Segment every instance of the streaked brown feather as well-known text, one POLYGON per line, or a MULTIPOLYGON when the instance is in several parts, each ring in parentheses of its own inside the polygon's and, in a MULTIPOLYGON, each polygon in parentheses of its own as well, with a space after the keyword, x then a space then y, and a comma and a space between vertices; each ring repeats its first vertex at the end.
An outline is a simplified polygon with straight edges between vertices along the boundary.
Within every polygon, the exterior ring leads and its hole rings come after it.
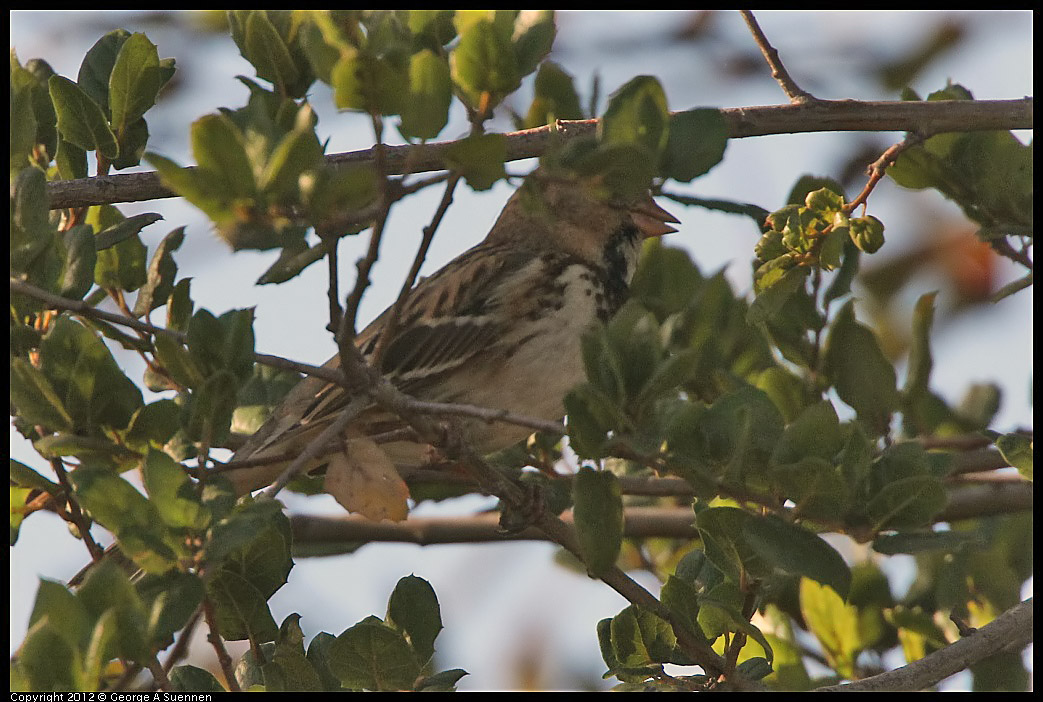
MULTIPOLYGON (((405 392, 432 400, 500 406, 547 419, 561 417, 560 396, 582 376, 577 343, 584 327, 596 317, 605 318, 623 303, 641 239, 671 230, 664 222, 676 221, 650 200, 626 207, 597 198, 586 184, 543 178, 538 170, 510 199, 484 241, 465 252, 414 288, 400 314, 395 338, 385 344, 381 372, 405 392), (542 334, 550 339, 545 358, 532 348, 542 334), (564 295, 571 284, 580 298, 569 302, 564 295), (525 377, 500 377, 510 370, 525 377), (560 316, 567 313, 582 317, 574 320, 560 316)), ((237 459, 302 449, 348 402, 347 394, 338 386, 309 377, 292 390, 261 429, 237 452, 237 459)), ((515 426, 476 424, 476 445, 489 451, 522 438, 528 432, 515 426)), ((279 474, 282 464, 265 470, 245 469, 230 472, 241 492, 261 487, 279 474)), ((356 423, 363 433, 386 432, 402 426, 401 420, 372 407, 356 423)), ((359 334, 356 343, 366 358, 373 354, 391 311, 385 311, 359 334)), ((404 441, 383 448, 393 457, 418 457, 421 447, 404 441)), ((325 367, 339 368, 339 356, 325 363, 325 367)))

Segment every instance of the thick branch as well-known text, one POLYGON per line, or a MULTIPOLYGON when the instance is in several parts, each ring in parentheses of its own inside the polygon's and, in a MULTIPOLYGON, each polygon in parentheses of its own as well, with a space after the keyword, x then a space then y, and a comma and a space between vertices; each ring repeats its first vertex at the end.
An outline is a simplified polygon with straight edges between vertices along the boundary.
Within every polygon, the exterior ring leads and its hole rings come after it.
MULTIPOLYGON (((876 102, 819 100, 800 104, 721 108, 731 139, 777 134, 838 131, 909 131, 925 134, 961 131, 1027 129, 1033 128, 1033 98, 1014 100, 976 101, 886 101, 876 102)), ((148 200, 175 197, 174 193, 162 185, 155 171, 58 181, 46 184, 52 209, 148 200)), ((562 141, 593 135, 598 120, 573 120, 507 134, 507 160, 512 161, 541 156, 555 132, 562 141)), ((413 173, 445 169, 445 153, 454 142, 438 142, 424 145, 383 146, 388 174, 413 173)), ((326 162, 335 165, 367 163, 373 161, 373 149, 327 155, 326 162)))
MULTIPOLYGON (((538 528, 532 527, 506 535, 498 524, 498 515, 482 514, 473 516, 441 518, 412 518, 400 523, 382 522, 378 523, 356 516, 330 517, 298 515, 291 518, 295 544, 346 544, 362 542, 398 542, 422 545, 511 541, 545 541, 549 537, 538 528)), ((1033 507, 1032 483, 963 486, 949 491, 948 505, 933 521, 944 522, 1008 513, 1030 511, 1033 507)), ((624 512, 624 536, 631 538, 669 538, 688 539, 699 538, 693 522, 691 509, 686 507, 627 507, 624 512)), ((691 488, 681 479, 623 479, 623 494, 683 497, 691 495, 691 488)), ((437 475, 435 471, 427 471, 422 475, 404 475, 408 482, 421 477, 432 481, 457 482, 437 475)), ((560 518, 568 526, 574 522, 570 511, 560 518)))
MULTIPOLYGON (((291 520, 295 543, 308 545, 323 544, 345 544, 355 542, 398 542, 422 545, 516 541, 547 541, 547 535, 538 527, 530 527, 514 533, 505 533, 499 525, 499 514, 487 513, 468 517, 446 518, 411 518, 403 522, 374 522, 358 516, 329 517, 294 515, 291 520)), ((697 536, 690 509, 678 509, 647 507, 632 507, 625 510, 624 535, 631 538, 665 537, 690 539, 697 536)), ((572 513, 568 512, 561 516, 561 522, 571 527, 574 523, 572 513)))
POLYGON ((818 688, 818 692, 864 691, 916 691, 928 688, 986 658, 1001 651, 1018 651, 1033 641, 1033 599, 1029 598, 1006 611, 990 623, 947 647, 903 667, 850 683, 818 688))

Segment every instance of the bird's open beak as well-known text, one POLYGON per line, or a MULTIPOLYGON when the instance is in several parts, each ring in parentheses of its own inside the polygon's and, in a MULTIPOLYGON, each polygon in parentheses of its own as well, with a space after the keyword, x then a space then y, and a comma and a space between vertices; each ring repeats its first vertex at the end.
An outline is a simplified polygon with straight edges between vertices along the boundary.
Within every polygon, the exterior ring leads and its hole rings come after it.
POLYGON ((629 208, 633 221, 641 231, 644 238, 656 237, 678 231, 667 223, 679 223, 678 219, 661 207, 650 196, 644 201, 629 208))

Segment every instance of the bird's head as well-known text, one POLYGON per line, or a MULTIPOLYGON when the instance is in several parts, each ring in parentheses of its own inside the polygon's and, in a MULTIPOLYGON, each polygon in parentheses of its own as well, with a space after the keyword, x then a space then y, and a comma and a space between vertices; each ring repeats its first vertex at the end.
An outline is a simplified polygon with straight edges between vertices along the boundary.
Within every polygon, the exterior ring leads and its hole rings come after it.
POLYGON ((676 218, 656 203, 647 191, 638 197, 622 198, 611 193, 598 178, 579 176, 569 172, 539 168, 528 176, 516 193, 511 197, 487 238, 489 242, 516 240, 537 250, 546 249, 563 250, 596 265, 602 265, 606 259, 624 255, 633 264, 643 240, 677 231, 669 223, 679 223, 676 218))

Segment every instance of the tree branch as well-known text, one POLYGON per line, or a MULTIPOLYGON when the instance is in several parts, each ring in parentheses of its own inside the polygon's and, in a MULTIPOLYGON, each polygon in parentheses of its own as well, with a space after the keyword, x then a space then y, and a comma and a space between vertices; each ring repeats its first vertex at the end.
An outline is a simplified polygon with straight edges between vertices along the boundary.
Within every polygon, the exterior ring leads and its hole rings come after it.
MULTIPOLYGON (((964 131, 1027 129, 1033 128, 1033 98, 1028 97, 1014 100, 970 101, 889 101, 821 100, 798 104, 721 108, 730 139, 778 134, 839 131, 909 131, 924 134, 964 131)), ((156 172, 143 172, 49 182, 46 189, 52 209, 141 201, 175 197, 175 193, 163 186, 156 172)), ((566 141, 595 134, 598 119, 585 120, 559 120, 556 124, 507 133, 507 162, 537 157, 544 152, 552 138, 566 141)), ((456 141, 414 145, 383 145, 387 173, 422 172, 446 169, 445 154, 456 141)), ((374 157, 373 148, 328 155, 325 163, 333 165, 370 163, 374 157)))
POLYGON ((818 100, 812 95, 799 87, 790 75, 782 63, 777 50, 771 45, 752 12, 748 10, 739 10, 741 14, 771 70, 771 75, 779 84, 792 104, 802 104, 818 100))
POLYGON ((1018 651, 1033 641, 1033 599, 1029 598, 1003 613, 990 623, 956 642, 919 660, 902 667, 850 683, 817 688, 817 692, 874 691, 916 691, 926 689, 984 659, 1001 651, 1018 651))
MULTIPOLYGON (((432 518, 411 518, 403 522, 375 522, 356 516, 333 517, 298 515, 291 517, 295 543, 301 545, 355 544, 359 542, 399 542, 423 545, 512 541, 545 541, 549 537, 538 528, 532 527, 508 534, 500 527, 497 514, 481 514, 467 517, 432 518)), ((936 523, 1031 510, 1033 506, 1032 484, 1025 481, 1021 484, 968 486, 950 490, 948 506, 934 519, 936 523)), ((690 507, 627 507, 624 511, 624 536, 630 538, 668 538, 689 539, 698 538, 690 507)), ((638 479, 625 477, 620 480, 623 494, 649 496, 686 497, 691 495, 691 488, 681 478, 638 479)), ((469 483, 463 477, 439 475, 437 471, 417 471, 402 476, 408 481, 469 483)), ((574 524, 571 511, 560 517, 567 526, 574 524)))

